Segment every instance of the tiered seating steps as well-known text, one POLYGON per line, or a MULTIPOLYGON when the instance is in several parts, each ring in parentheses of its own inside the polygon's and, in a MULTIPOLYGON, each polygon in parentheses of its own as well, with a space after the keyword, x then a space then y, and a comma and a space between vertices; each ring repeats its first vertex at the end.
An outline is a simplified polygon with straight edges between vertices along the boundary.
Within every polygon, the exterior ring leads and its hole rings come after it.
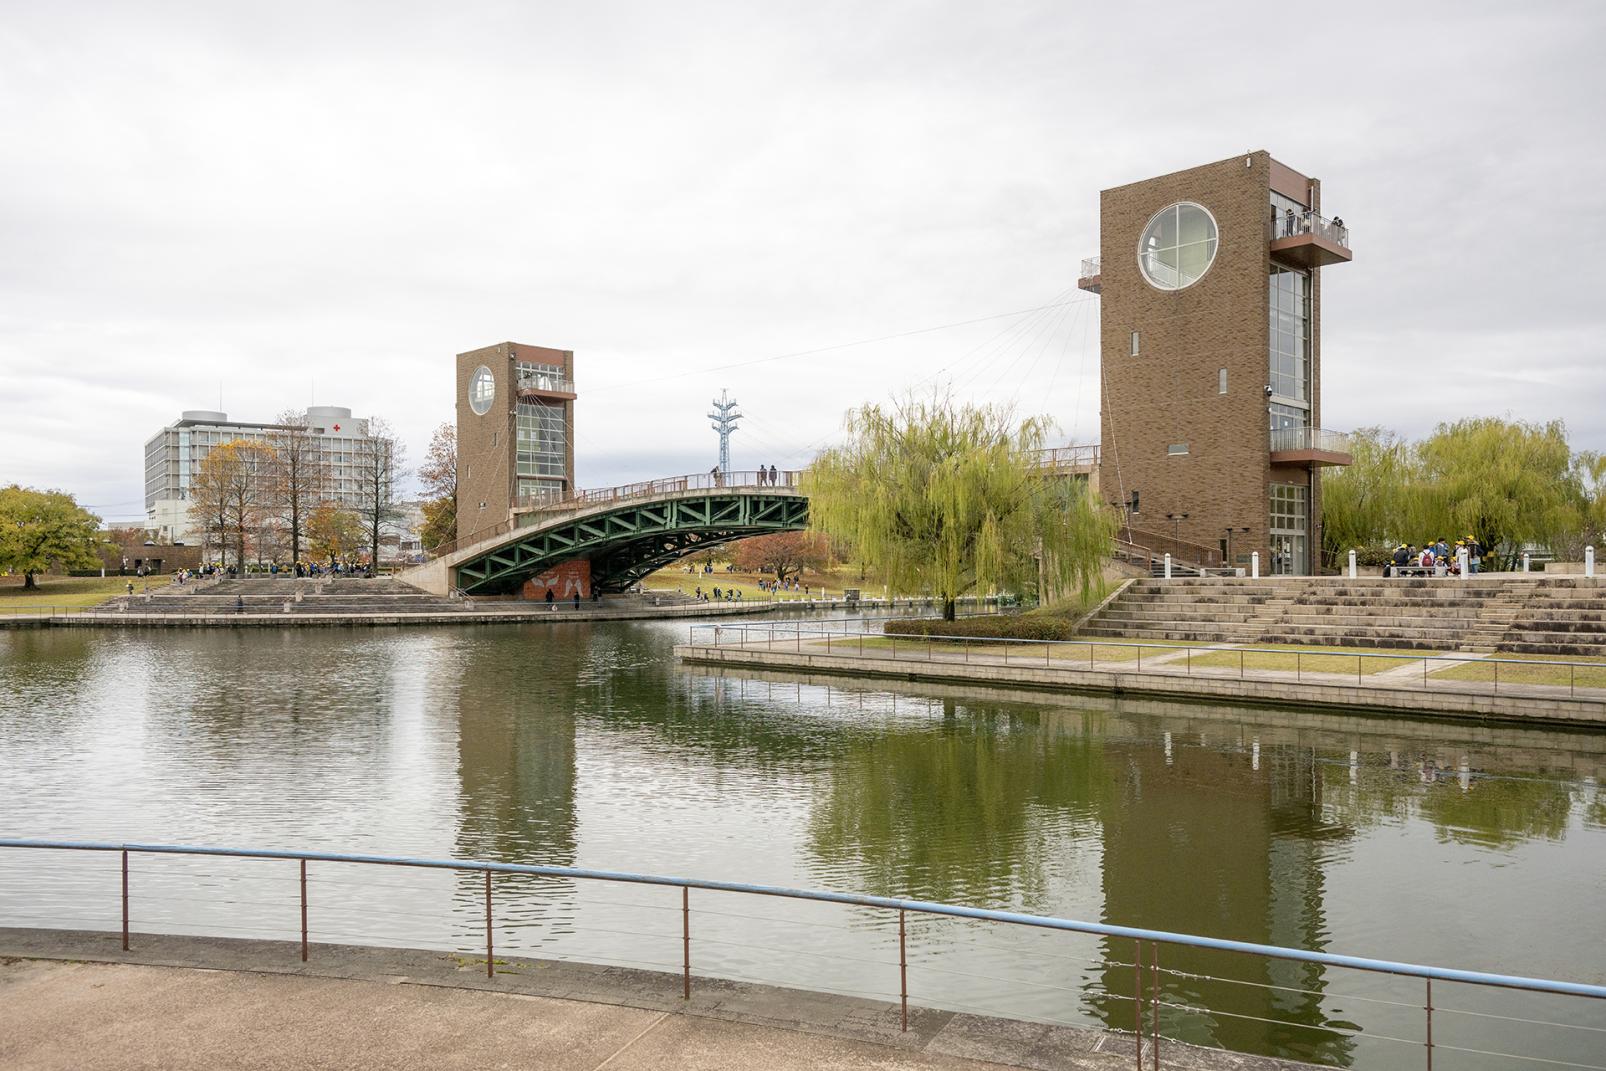
POLYGON ((1466 579, 1327 578, 1187 578, 1137 580, 1081 630, 1085 636, 1214 644, 1290 644, 1606 657, 1606 585, 1593 578, 1504 576, 1466 579))

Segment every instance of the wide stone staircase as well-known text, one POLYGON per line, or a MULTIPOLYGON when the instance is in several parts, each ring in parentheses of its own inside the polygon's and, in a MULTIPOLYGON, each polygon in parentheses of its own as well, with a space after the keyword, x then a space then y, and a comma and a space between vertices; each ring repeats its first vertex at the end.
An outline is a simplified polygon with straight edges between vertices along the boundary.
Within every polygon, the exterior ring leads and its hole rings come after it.
POLYGON ((1526 654, 1606 657, 1606 587, 1593 578, 1503 576, 1450 579, 1299 577, 1138 579, 1080 630, 1084 636, 1195 643, 1290 644, 1472 652, 1518 652, 1526 654))
POLYGON ((134 596, 123 596, 97 608, 93 612, 119 614, 153 614, 187 616, 217 614, 383 614, 460 613, 473 607, 467 600, 438 597, 390 578, 302 578, 283 577, 192 581, 184 584, 163 583, 146 593, 137 582, 134 596))
MULTIPOLYGON (((542 604, 491 598, 453 598, 434 595, 392 578, 304 578, 280 577, 232 579, 152 585, 148 593, 137 580, 135 595, 118 597, 85 613, 108 615, 208 616, 213 615, 349 615, 372 616, 434 614, 526 614, 547 608, 542 604)), ((587 610, 623 611, 646 601, 640 596, 608 596, 600 604, 584 603, 587 610)), ((678 601, 674 594, 653 593, 663 601, 678 601)))

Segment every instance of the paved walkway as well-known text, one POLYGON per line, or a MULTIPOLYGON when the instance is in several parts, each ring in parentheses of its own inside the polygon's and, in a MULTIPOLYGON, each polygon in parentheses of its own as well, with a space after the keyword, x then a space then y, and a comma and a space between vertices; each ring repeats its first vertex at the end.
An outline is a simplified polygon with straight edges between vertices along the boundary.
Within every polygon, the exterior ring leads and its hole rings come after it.
POLYGON ((144 966, 20 961, 0 968, 0 1065, 15 1071, 165 1069, 429 1068, 438 1071, 536 1067, 558 1071, 656 1069, 665 1067, 804 1069, 983 1069, 1001 1065, 885 1048, 879 1045, 682 1015, 548 998, 405 984, 144 966))
MULTIPOLYGON (((315 944, 305 965, 295 943, 135 934, 133 951, 122 952, 115 933, 0 928, 0 1066, 9 1071, 180 1069, 428 1068, 432 1071, 505 1068, 582 1069, 875 1069, 879 1071, 982 1071, 1011 1068, 1118 1071, 1134 1064, 1131 1035, 970 1015, 910 1005, 908 1031, 901 1031, 898 1003, 702 978, 694 979, 692 999, 683 1001, 678 975, 568 962, 498 958, 495 979, 485 978, 482 961, 437 951, 315 944)), ((1162 1067, 1203 1071, 1277 1071, 1305 1066, 1166 1042, 1162 1067)))

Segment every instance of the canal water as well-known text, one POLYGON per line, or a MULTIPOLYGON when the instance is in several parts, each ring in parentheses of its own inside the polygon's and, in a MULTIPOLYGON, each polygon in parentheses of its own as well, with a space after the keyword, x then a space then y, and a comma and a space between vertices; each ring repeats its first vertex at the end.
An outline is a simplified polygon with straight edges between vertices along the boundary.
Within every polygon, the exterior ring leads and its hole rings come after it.
MULTIPOLYGON (((0 631, 0 835, 327 850, 556 864, 910 897, 1481 970, 1606 983, 1606 793, 1606 736, 1594 734, 794 677, 725 675, 676 665, 669 651, 686 627, 660 622, 388 630, 0 631)), ((1168 948, 1160 952, 1163 1033, 1188 1041, 1358 1068, 1421 1066, 1425 995, 1420 981, 1168 948)), ((1130 1030, 1135 1010, 1132 942, 911 916, 908 976, 915 1004, 1130 1030)), ((896 915, 727 894, 691 895, 695 973, 897 999, 896 915)), ((508 877, 495 879, 497 951, 679 970, 680 894, 671 889, 508 877)), ((315 863, 309 870, 312 939, 438 948, 483 956, 483 885, 480 877, 315 863)), ((294 863, 135 857, 131 885, 134 929, 295 939, 300 921, 294 863)), ((1511 1061, 1459 1050, 1517 1053, 1585 1065, 1606 1064, 1606 1009, 1586 1001, 1435 985, 1435 1067, 1504 1067, 1511 1061)), ((0 850, 0 924, 115 929, 120 923, 116 857, 0 850)))

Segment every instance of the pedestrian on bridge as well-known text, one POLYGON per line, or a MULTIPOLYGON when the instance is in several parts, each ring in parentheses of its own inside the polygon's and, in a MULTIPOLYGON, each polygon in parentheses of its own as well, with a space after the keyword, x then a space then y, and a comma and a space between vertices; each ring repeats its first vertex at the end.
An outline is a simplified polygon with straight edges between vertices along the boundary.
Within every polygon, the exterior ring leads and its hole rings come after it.
POLYGON ((577 587, 573 595, 573 606, 575 611, 579 611, 581 607, 581 595, 579 590, 577 587))
POLYGON ((769 468, 769 484, 772 486, 777 486, 777 468, 772 464, 769 468))

